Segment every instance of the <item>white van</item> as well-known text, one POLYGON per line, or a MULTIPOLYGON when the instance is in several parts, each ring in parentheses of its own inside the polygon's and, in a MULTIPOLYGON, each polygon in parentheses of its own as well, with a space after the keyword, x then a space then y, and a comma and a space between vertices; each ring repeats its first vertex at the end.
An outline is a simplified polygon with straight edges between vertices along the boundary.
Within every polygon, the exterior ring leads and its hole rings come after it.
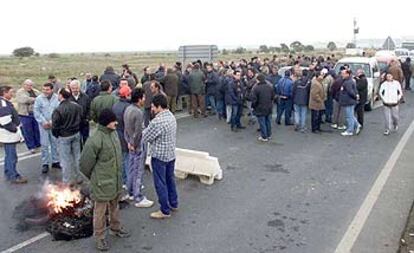
POLYGON ((410 56, 409 55, 410 51, 407 49, 401 48, 397 48, 396 50, 395 48, 395 53, 398 58, 399 59, 403 62, 405 62, 406 58, 410 56))
POLYGON ((380 71, 379 66, 377 61, 374 57, 370 58, 364 57, 348 57, 339 60, 335 66, 335 72, 338 73, 341 66, 348 65, 354 75, 358 69, 362 69, 367 77, 368 85, 368 95, 367 102, 365 106, 365 110, 370 111, 374 108, 374 102, 379 99, 378 92, 379 94, 380 78, 380 71))

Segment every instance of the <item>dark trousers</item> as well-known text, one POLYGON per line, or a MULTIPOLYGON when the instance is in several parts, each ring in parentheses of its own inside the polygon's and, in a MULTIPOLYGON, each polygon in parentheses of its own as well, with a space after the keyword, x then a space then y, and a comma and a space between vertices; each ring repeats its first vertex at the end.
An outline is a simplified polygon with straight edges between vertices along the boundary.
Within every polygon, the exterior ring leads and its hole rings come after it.
POLYGON ((320 130, 321 120, 321 114, 319 110, 313 110, 312 108, 311 113, 311 127, 312 131, 320 130))
POLYGON ((168 162, 164 162, 155 158, 151 158, 151 164, 153 171, 154 183, 160 206, 160 209, 163 214, 169 215, 172 208, 178 208, 178 199, 174 175, 175 164, 175 160, 168 162))
POLYGON ((359 123, 359 125, 360 123, 362 127, 364 123, 364 109, 365 103, 360 103, 356 105, 355 110, 355 111, 357 115, 357 119, 359 123))
POLYGON ((231 126, 232 129, 236 127, 238 128, 242 127, 241 122, 242 109, 242 105, 240 104, 235 104, 237 105, 232 105, 231 126))
POLYGON ((280 123, 282 114, 285 113, 285 125, 289 125, 291 124, 290 120, 291 118, 292 108, 293 106, 292 99, 280 99, 277 108, 277 116, 276 121, 279 125, 280 123))
POLYGON ((411 74, 410 76, 406 75, 408 76, 405 76, 405 89, 407 90, 411 89, 410 88, 411 74))
POLYGON ((258 121, 259 123, 261 135, 262 138, 267 139, 272 136, 271 123, 271 114, 270 114, 266 116, 257 116, 258 121))
POLYGON ((40 141, 40 135, 39 128, 38 124, 33 115, 33 113, 31 113, 27 116, 25 116, 19 115, 22 126, 22 133, 24 137, 27 148, 30 150, 37 148, 41 146, 40 141))
POLYGON ((80 129, 81 142, 84 144, 89 137, 90 128, 89 126, 89 122, 81 124, 80 129))
POLYGON ((324 102, 325 106, 324 114, 325 116, 325 122, 332 123, 333 106, 333 101, 332 97, 328 97, 326 101, 324 102))
POLYGON ((146 127, 148 126, 151 119, 151 108, 145 108, 144 115, 144 126, 146 127))

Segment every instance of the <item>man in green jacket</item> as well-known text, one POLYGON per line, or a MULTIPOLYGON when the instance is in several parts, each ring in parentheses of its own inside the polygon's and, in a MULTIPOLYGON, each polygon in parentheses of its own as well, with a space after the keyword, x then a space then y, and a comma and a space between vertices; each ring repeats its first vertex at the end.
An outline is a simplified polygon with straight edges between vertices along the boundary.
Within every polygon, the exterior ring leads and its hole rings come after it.
POLYGON ((118 101, 117 97, 111 95, 112 91, 112 84, 107 80, 105 80, 101 82, 101 91, 98 96, 93 99, 91 104, 90 111, 90 117, 93 121, 97 123, 98 117, 102 110, 107 109, 111 109, 114 104, 118 101))
POLYGON ((200 109, 203 117, 207 117, 206 113, 205 102, 205 83, 204 85, 205 78, 204 74, 200 69, 200 65, 196 64, 195 63, 193 72, 189 75, 189 80, 188 80, 190 88, 192 105, 193 112, 194 118, 198 118, 198 109, 200 109))
POLYGON ((129 237, 129 233, 122 228, 120 222, 118 201, 122 191, 122 171, 121 169, 122 161, 120 141, 116 132, 116 125, 117 123, 115 114, 109 109, 105 109, 100 112, 98 119, 98 125, 97 129, 94 133, 87 141, 81 155, 80 164, 80 170, 90 181, 92 193, 92 197, 94 201, 94 234, 96 238, 96 246, 98 250, 105 251, 109 249, 108 243, 105 238, 106 218, 106 211, 108 210, 110 217, 110 234, 122 238, 129 237))

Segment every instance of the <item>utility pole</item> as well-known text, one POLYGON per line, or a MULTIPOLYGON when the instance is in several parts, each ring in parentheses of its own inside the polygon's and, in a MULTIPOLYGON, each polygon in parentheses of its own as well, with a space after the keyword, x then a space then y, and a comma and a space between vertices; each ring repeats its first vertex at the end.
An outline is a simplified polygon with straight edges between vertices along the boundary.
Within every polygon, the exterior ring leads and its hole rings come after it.
POLYGON ((356 35, 359 34, 359 27, 358 27, 356 18, 354 18, 353 21, 353 42, 356 48, 357 48, 357 42, 356 35))

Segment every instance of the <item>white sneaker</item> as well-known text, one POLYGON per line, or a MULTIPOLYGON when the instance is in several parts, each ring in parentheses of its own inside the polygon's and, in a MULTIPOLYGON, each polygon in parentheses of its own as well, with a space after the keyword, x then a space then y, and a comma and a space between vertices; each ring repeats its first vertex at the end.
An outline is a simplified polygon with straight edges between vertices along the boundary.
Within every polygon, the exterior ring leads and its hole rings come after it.
POLYGON ((397 132, 399 128, 399 126, 397 125, 395 126, 394 127, 394 131, 397 132))
POLYGON ((346 128, 346 126, 342 125, 344 126, 338 126, 338 128, 336 129, 341 130, 345 130, 346 128))
POLYGON ((268 142, 269 140, 261 137, 260 135, 258 138, 258 141, 264 142, 268 142))
POLYGON ((333 124, 332 123, 331 128, 336 129, 338 128, 338 125, 337 124, 333 124))
POLYGON ((359 134, 361 131, 361 125, 359 124, 356 129, 356 135, 360 135, 359 134))
POLYGON ((141 201, 134 204, 136 206, 134 207, 141 208, 149 208, 153 206, 154 205, 154 201, 148 200, 145 196, 141 201))
POLYGON ((129 194, 129 198, 128 198, 130 201, 134 200, 134 196, 130 195, 129 194))
POLYGON ((390 131, 389 130, 385 130, 384 133, 384 135, 388 136, 389 134, 390 136, 390 131))
POLYGON ((122 187, 124 190, 127 190, 127 185, 125 184, 123 184, 122 187))
POLYGON ((353 133, 350 133, 346 131, 345 131, 340 134, 343 136, 353 136, 353 133))

